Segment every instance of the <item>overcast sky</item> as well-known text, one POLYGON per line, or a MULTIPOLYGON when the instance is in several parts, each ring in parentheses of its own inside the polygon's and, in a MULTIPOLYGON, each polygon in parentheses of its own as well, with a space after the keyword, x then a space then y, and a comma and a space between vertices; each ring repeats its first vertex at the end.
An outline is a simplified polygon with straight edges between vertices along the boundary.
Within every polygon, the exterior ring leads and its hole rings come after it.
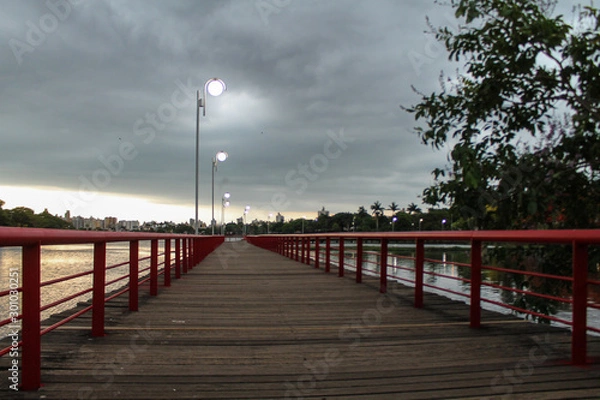
POLYGON ((427 15, 435 25, 454 25, 452 10, 431 0, 201 0, 172 1, 152 0, 20 0, 0 0, 1 65, 0 70, 0 197, 9 209, 20 205, 61 215, 69 208, 72 215, 181 222, 194 217, 194 181, 196 117, 195 96, 209 78, 220 77, 228 86, 223 96, 207 98, 206 116, 200 120, 200 219, 210 221, 212 159, 218 150, 227 151, 230 159, 219 164, 215 179, 216 219, 220 219, 222 193, 230 191, 232 207, 226 211, 226 221, 241 216, 246 205, 251 207, 249 219, 265 219, 278 211, 286 217, 315 216, 322 206, 334 213, 352 211, 379 201, 386 207, 393 201, 405 208, 410 201, 420 204, 419 193, 431 183, 431 170, 446 165, 446 153, 426 148, 412 131, 414 118, 399 108, 419 101, 410 86, 429 93, 439 88, 438 79, 442 70, 451 75, 456 67, 446 62, 446 53, 425 33, 427 15))

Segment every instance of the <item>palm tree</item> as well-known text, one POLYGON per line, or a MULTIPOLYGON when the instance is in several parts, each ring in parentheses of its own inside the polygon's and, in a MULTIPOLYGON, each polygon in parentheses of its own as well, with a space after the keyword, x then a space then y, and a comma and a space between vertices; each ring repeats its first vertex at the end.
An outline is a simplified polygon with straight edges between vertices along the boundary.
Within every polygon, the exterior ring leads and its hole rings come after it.
POLYGON ((383 214, 384 210, 384 209, 379 201, 377 201, 372 205, 371 206, 372 214, 375 216, 376 220, 376 230, 378 230, 379 229, 378 224, 379 217, 383 214))
POLYGON ((422 210, 414 203, 410 203, 407 208, 408 213, 411 214, 417 214, 422 213, 422 210))
POLYGON ((395 215, 400 209, 399 205, 398 205, 394 202, 392 202, 388 207, 389 210, 392 211, 393 215, 395 215))

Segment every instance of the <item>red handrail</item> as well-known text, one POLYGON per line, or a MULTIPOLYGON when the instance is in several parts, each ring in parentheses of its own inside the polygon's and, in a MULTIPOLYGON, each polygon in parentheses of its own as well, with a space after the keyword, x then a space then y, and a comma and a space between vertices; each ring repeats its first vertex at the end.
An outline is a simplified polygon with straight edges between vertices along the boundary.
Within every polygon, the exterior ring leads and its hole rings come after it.
POLYGON ((92 322, 91 331, 93 336, 104 336, 104 311, 106 302, 127 292, 129 293, 129 310, 137 312, 138 304, 139 287, 143 282, 150 281, 150 293, 153 297, 158 294, 158 275, 164 275, 164 287, 170 286, 171 272, 171 242, 175 241, 175 255, 174 262, 176 279, 181 278, 181 266, 185 274, 225 241, 223 236, 195 236, 172 234, 117 232, 98 232, 27 228, 0 227, 0 247, 13 246, 22 247, 22 263, 19 279, 22 286, 6 288, 0 286, 0 298, 9 296, 11 303, 22 303, 19 312, 10 311, 9 318, 0 321, 0 325, 7 325, 21 320, 20 340, 14 339, 10 347, 0 348, 0 356, 16 353, 19 347, 21 351, 20 382, 20 390, 37 390, 41 385, 41 336, 92 310, 92 322), (93 270, 43 282, 41 280, 42 245, 94 244, 93 270), (92 286, 69 295, 45 305, 41 305, 41 287, 93 274, 92 286), (92 304, 43 329, 41 327, 41 315, 43 311, 83 295, 92 292, 92 304), (109 266, 106 265, 107 243, 124 242, 129 243, 129 261, 109 266), (129 273, 106 283, 106 271, 129 264, 129 273), (125 287, 107 297, 106 287, 126 278, 130 279, 125 287), (151 256, 143 258, 139 258, 139 241, 151 241, 151 256), (150 260, 150 267, 139 270, 139 261, 150 260), (158 253, 159 242, 164 242, 164 253, 158 253), (140 272, 150 271, 147 277, 140 279, 140 272), (158 261, 162 255, 163 262, 158 261))
MULTIPOLYGON (((389 278, 398 279, 388 274, 388 242, 393 241, 413 241, 415 245, 415 278, 414 305, 418 308, 423 307, 423 287, 434 287, 424 283, 424 242, 470 242, 471 261, 468 265, 471 270, 470 292, 467 296, 470 300, 470 327, 479 328, 481 321, 481 303, 486 302, 562 323, 569 321, 481 298, 481 286, 500 286, 487 284, 482 281, 482 270, 491 270, 515 273, 572 282, 572 299, 561 299, 555 296, 541 295, 539 296, 572 304, 572 323, 571 362, 576 365, 588 364, 587 353, 587 332, 599 332, 600 330, 587 324, 587 308, 598 309, 596 305, 588 304, 587 296, 588 286, 600 284, 597 280, 588 279, 588 246, 600 244, 600 230, 534 230, 512 231, 459 231, 407 232, 333 233, 247 236, 248 242, 298 261, 301 250, 302 262, 310 263, 310 244, 315 242, 315 258, 320 259, 320 255, 317 251, 317 243, 324 240, 326 250, 324 255, 325 271, 329 273, 331 261, 331 249, 338 250, 338 276, 344 276, 344 242, 356 241, 357 253, 356 282, 362 282, 362 248, 366 239, 380 242, 380 293, 387 292, 387 282, 389 278), (512 243, 559 244, 570 244, 573 250, 572 276, 568 277, 537 272, 512 270, 508 268, 490 267, 482 265, 481 249, 483 243, 500 243, 512 243), (300 243, 308 243, 309 247, 300 249, 300 243), (332 241, 337 241, 337 248, 332 246, 332 241)), ((502 288, 507 290, 518 291, 513 288, 502 288)))

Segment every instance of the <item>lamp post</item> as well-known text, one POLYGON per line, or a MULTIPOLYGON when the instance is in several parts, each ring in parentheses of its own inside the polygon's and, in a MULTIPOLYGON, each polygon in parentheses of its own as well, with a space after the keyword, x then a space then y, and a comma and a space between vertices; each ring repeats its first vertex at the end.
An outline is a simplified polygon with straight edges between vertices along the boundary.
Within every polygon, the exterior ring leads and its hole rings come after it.
POLYGON ((215 228, 216 222, 214 216, 214 188, 215 174, 217 167, 217 162, 223 162, 228 159, 228 154, 223 151, 219 151, 212 160, 212 190, 211 194, 212 200, 212 212, 211 225, 212 235, 214 235, 215 228))
POLYGON ((195 167, 195 234, 198 235, 198 214, 199 192, 199 137, 200 115, 200 108, 204 109, 202 115, 206 116, 206 104, 207 92, 213 96, 220 96, 226 89, 226 85, 220 78, 211 78, 205 82, 203 90, 203 96, 200 98, 200 91, 197 91, 197 100, 196 109, 197 113, 196 118, 196 144, 195 167))
POLYGON ((245 208, 244 215, 244 237, 247 233, 247 214, 249 213, 250 207, 248 204, 245 208))
POLYGON ((267 234, 270 234, 270 220, 273 214, 271 212, 268 216, 267 234))
POLYGON ((222 204, 221 223, 221 234, 225 236, 225 231, 224 218, 225 208, 229 206, 230 204, 229 198, 231 196, 229 192, 225 192, 222 198, 222 204))
POLYGON ((442 219, 441 224, 441 228, 443 232, 444 228, 444 227, 447 221, 446 219, 442 219))
POLYGON ((392 230, 394 233, 395 229, 395 222, 396 222, 398 218, 395 215, 392 219, 392 230))
POLYGON ((419 221, 419 231, 421 231, 422 226, 423 218, 420 218, 419 221))

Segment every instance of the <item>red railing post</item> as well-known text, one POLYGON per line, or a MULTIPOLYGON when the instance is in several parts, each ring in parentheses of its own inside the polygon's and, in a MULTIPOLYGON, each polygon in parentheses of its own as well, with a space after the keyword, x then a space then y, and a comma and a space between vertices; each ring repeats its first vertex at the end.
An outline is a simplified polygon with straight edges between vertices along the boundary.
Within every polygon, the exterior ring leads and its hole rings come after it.
POLYGON ((573 286, 572 290, 573 294, 572 315, 573 326, 572 335, 572 363, 576 365, 583 365, 587 363, 587 291, 588 269, 588 245, 574 241, 572 245, 573 247, 573 258, 572 262, 573 274, 573 286))
POLYGON ((171 287, 171 239, 165 239, 164 244, 164 287, 171 287))
POLYGON ((177 238, 176 240, 175 238, 175 278, 180 280, 181 276, 181 239, 177 238))
POLYGON ((330 272, 331 258, 331 238, 327 236, 326 241, 325 261, 325 272, 328 273, 330 272))
POLYGON ((150 270, 150 295, 155 297, 158 293, 158 239, 152 239, 151 242, 150 270))
POLYGON ((105 303, 106 264, 106 242, 98 242, 94 244, 93 286, 92 331, 92 336, 97 337, 104 336, 105 303))
POLYGON ((320 256, 319 252, 320 248, 320 241, 319 237, 315 237, 315 267, 317 270, 320 266, 320 256))
POLYGON ((345 253, 344 246, 344 238, 340 237, 339 240, 339 254, 338 252, 339 260, 338 273, 338 277, 343 277, 344 275, 344 251, 345 253))
POLYGON ((299 240, 301 240, 301 245, 300 243, 301 249, 301 254, 300 261, 301 263, 305 263, 306 261, 305 257, 306 245, 306 238, 303 237, 299 240))
POLYGON ((22 338, 23 344, 21 365, 22 375, 21 389, 25 391, 38 390, 41 386, 41 335, 40 337, 41 323, 40 309, 41 307, 41 291, 40 287, 41 279, 41 245, 39 243, 31 245, 22 246, 22 267, 23 281, 22 286, 23 290, 22 295, 22 338))
POLYGON ((387 293, 387 269, 388 247, 388 239, 381 238, 381 243, 380 266, 380 293, 387 293))
POLYGON ((129 311, 138 311, 139 303, 138 297, 139 295, 139 240, 130 241, 129 256, 129 311))
POLYGON ((363 239, 361 238, 357 238, 356 243, 357 241, 357 246, 356 267, 356 283, 362 283, 363 261, 363 239))
POLYGON ((420 239, 416 239, 415 276, 415 282, 414 305, 415 308, 422 308, 423 304, 424 286, 423 287, 424 279, 424 240, 420 239))
POLYGON ((306 257, 304 259, 307 265, 310 265, 310 245, 312 241, 308 236, 305 240, 304 238, 304 244, 306 253, 306 257))
POLYGON ((183 260, 182 258, 183 273, 186 274, 188 273, 188 252, 187 248, 188 240, 189 239, 186 238, 182 239, 182 252, 183 260))
POLYGON ((298 237, 295 237, 295 261, 299 261, 300 259, 300 240, 302 240, 298 237))
POLYGON ((192 270, 197 263, 197 259, 199 255, 197 250, 196 245, 197 244, 195 238, 188 238, 188 270, 192 270))
POLYGON ((472 240, 471 247, 471 271, 470 318, 470 328, 479 328, 481 321, 481 310, 480 306, 481 298, 481 281, 482 283, 481 274, 482 261, 481 252, 481 241, 477 240, 472 240))

